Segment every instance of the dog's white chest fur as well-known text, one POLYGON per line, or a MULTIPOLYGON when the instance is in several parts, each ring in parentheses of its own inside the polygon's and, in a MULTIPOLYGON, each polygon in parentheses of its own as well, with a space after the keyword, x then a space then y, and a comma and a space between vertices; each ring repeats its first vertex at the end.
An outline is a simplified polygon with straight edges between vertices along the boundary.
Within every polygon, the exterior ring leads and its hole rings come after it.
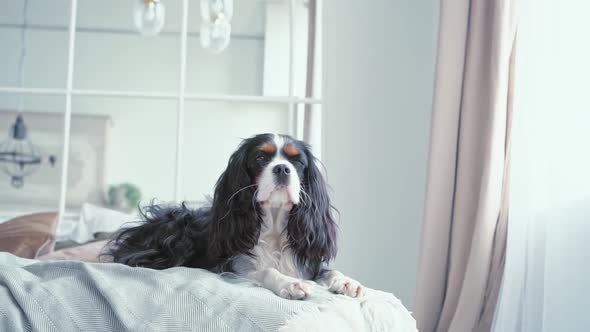
POLYGON ((261 271, 269 268, 273 268, 285 275, 300 279, 308 277, 302 274, 297 265, 292 251, 288 245, 286 226, 288 221, 288 211, 282 208, 271 208, 270 206, 263 208, 265 214, 263 218, 263 223, 258 243, 251 251, 252 257, 248 256, 237 257, 233 264, 234 270, 239 274, 246 276, 257 271, 261 271))

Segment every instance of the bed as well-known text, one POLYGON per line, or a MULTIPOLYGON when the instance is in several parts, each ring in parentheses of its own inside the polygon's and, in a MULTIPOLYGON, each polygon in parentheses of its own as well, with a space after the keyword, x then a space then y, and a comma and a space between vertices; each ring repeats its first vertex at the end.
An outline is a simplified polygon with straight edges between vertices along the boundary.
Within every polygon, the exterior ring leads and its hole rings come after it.
POLYGON ((204 270, 179 267, 160 271, 108 263, 90 263, 74 261, 42 261, 20 258, 8 253, 0 253, 0 331, 174 331, 399 331, 417 331, 415 321, 400 301, 391 294, 369 289, 363 299, 354 299, 331 293, 316 285, 312 297, 305 301, 286 300, 276 296, 269 291, 232 275, 218 275, 204 270))

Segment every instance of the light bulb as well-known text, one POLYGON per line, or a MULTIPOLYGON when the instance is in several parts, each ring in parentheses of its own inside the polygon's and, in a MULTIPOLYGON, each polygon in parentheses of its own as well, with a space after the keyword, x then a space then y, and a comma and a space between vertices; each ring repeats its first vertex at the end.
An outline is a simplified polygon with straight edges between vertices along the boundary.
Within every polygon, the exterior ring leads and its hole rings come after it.
POLYGON ((231 24, 223 17, 219 17, 212 22, 203 21, 201 25, 200 38, 202 47, 214 53, 219 53, 228 47, 230 41, 231 33, 231 24))
POLYGON ((232 18, 233 14, 233 0, 201 0, 201 13, 203 21, 208 21, 213 22, 219 15, 223 15, 229 22, 232 18))
POLYGON ((147 36, 153 36, 158 34, 163 28, 165 21, 165 5, 159 0, 136 0, 134 7, 134 22, 136 27, 141 34, 147 36))
POLYGON ((228 47, 231 37, 231 25, 230 21, 233 14, 233 0, 201 0, 201 6, 202 20, 200 34, 200 38, 202 47, 214 53, 219 53, 228 47))

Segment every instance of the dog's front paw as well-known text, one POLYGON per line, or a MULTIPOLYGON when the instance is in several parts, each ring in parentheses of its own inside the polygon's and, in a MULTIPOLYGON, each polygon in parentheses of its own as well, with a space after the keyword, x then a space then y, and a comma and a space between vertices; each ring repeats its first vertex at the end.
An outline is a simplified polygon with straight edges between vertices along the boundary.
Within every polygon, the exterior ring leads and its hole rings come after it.
POLYGON ((311 294, 310 288, 309 284, 302 280, 295 280, 287 282, 283 286, 280 290, 278 295, 282 297, 287 299, 298 300, 303 300, 308 298, 311 294))
POLYGON ((363 286, 357 281, 351 278, 342 275, 334 278, 329 286, 329 290, 335 293, 340 294, 346 295, 355 298, 359 298, 365 296, 365 290, 363 286))

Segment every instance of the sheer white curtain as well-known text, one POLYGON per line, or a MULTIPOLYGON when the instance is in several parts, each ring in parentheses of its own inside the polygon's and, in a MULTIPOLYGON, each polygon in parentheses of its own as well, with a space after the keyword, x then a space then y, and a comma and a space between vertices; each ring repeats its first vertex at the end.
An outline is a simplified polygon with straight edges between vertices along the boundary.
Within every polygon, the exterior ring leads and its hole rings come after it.
POLYGON ((518 31, 515 89, 509 225, 505 273, 494 323, 494 331, 508 332, 513 331, 533 332, 554 331, 590 331, 590 315, 587 310, 590 299, 590 1, 535 0, 523 3, 518 31))

